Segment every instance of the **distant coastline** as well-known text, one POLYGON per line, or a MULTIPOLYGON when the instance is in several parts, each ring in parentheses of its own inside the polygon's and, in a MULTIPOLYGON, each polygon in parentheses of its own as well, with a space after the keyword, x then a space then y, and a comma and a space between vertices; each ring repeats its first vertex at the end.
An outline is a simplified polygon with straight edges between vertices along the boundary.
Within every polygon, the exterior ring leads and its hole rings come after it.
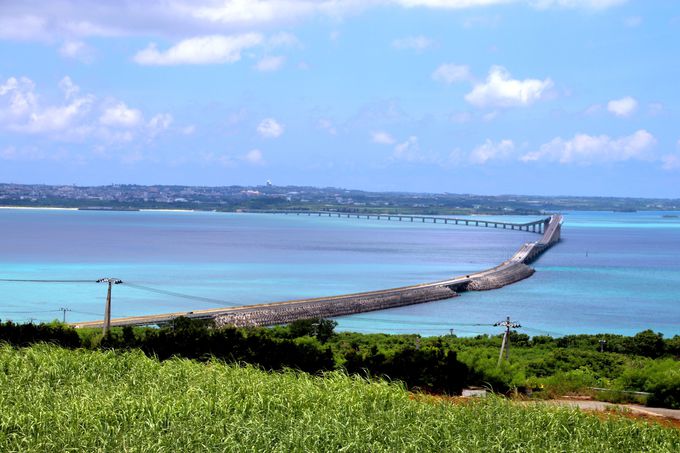
POLYGON ((145 210, 247 212, 286 211, 328 211, 352 214, 364 213, 430 215, 532 215, 541 216, 557 212, 582 211, 608 211, 628 213, 643 211, 680 211, 680 199, 611 197, 515 195, 511 194, 487 195, 442 193, 377 192, 332 187, 280 186, 270 184, 253 186, 205 186, 137 185, 116 184, 104 186, 50 185, 0 183, 0 204, 6 206, 96 209, 107 210, 145 210))
POLYGON ((80 208, 61 207, 31 206, 0 206, 0 209, 15 210, 49 210, 72 211, 76 211, 80 208))

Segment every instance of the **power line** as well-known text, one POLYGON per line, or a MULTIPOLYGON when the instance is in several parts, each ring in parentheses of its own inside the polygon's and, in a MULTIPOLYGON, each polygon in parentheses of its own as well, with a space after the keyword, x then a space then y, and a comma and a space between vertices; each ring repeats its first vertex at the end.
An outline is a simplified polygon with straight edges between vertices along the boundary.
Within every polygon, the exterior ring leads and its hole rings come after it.
POLYGON ((506 353, 506 360, 510 361, 509 360, 510 336, 510 328, 518 328, 523 327, 518 323, 511 321, 509 315, 504 321, 500 321, 494 324, 494 326, 501 326, 506 328, 502 341, 501 346, 498 363, 498 366, 500 366, 503 356, 504 348, 506 353))
POLYGON ((95 283, 97 280, 78 280, 56 279, 10 279, 0 278, 0 282, 10 282, 33 283, 95 283))
POLYGON ((106 337, 108 333, 110 328, 111 316, 111 301, 112 285, 117 284, 121 284, 124 282, 121 280, 116 278, 112 278, 101 278, 95 281, 98 283, 107 283, 108 285, 107 295, 105 307, 105 316, 103 328, 103 336, 106 337))
POLYGON ((27 314, 46 313, 59 312, 60 310, 58 309, 54 309, 56 310, 50 310, 30 311, 10 311, 0 310, 0 313, 7 314, 27 314))
POLYGON ((196 296, 167 290, 159 289, 137 284, 126 282, 126 286, 150 292, 166 295, 198 301, 204 302, 208 302, 214 304, 222 306, 240 306, 241 304, 226 301, 218 299, 211 298, 200 296, 196 296))
POLYGON ((71 309, 63 307, 60 307, 58 310, 63 312, 63 317, 62 321, 65 325, 66 321, 66 313, 67 311, 71 311, 71 309))
MULTIPOLYGON (((450 323, 446 322, 426 321, 412 321, 418 324, 423 324, 437 326, 447 327, 452 326, 479 327, 483 326, 488 327, 493 327, 495 324, 469 323, 450 323)), ((353 315, 347 318, 353 321, 364 321, 381 322, 401 324, 410 324, 411 322, 407 321, 385 318, 386 319, 380 318, 364 317, 360 315, 353 315)))

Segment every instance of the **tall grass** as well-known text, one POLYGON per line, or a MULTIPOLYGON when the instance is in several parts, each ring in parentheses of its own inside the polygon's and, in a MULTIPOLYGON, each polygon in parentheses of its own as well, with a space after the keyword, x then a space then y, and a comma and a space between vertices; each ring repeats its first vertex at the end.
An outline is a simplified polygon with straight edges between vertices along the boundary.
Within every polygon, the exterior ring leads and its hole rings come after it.
POLYGON ((203 364, 177 358, 160 362, 135 351, 122 353, 59 349, 53 346, 39 345, 22 349, 0 346, 0 451, 142 451, 147 452, 176 451, 279 451, 283 452, 324 451, 442 451, 453 452, 538 451, 637 451, 663 452, 679 451, 680 431, 619 419, 600 419, 576 410, 518 405, 495 398, 468 405, 457 405, 428 398, 414 398, 397 385, 384 382, 372 383, 333 372, 321 378, 294 372, 266 373, 249 366, 232 366, 214 362, 203 364))

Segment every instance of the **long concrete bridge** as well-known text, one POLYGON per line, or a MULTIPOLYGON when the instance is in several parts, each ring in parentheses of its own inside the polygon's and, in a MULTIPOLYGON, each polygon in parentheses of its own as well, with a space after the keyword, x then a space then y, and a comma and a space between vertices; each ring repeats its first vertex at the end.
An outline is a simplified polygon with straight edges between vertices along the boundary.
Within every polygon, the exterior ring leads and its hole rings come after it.
POLYGON ((486 219, 476 219, 445 216, 433 216, 390 214, 364 213, 352 213, 332 211, 266 211, 266 213, 273 214, 283 214, 287 215, 328 217, 366 219, 409 222, 438 223, 493 228, 498 228, 516 230, 538 233, 543 233, 549 222, 550 217, 526 223, 518 223, 498 221, 486 219))
MULTIPOLYGON (((299 319, 340 316, 452 298, 461 292, 497 289, 524 279, 536 272, 528 265, 560 240, 562 215, 555 215, 529 223, 515 223, 468 219, 405 215, 359 214, 363 218, 384 218, 388 220, 450 223, 537 232, 542 236, 536 241, 523 244, 512 257, 493 268, 445 280, 390 289, 334 296, 241 306, 119 318, 111 320, 111 326, 126 326, 163 324, 181 316, 197 319, 213 319, 217 326, 231 325, 238 326, 264 326, 288 323, 299 319)), ((87 327, 98 328, 103 326, 103 321, 72 323, 76 327, 87 327)), ((313 212, 294 212, 293 215, 336 215, 341 213, 313 212)))

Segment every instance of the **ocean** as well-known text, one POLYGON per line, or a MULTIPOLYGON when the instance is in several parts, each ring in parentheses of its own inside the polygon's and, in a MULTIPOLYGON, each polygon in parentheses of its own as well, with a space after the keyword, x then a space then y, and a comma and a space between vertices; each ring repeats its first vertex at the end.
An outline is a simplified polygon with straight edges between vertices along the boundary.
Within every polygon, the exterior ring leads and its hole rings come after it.
MULTIPOLYGON (((101 320, 107 285, 94 283, 98 278, 115 277, 125 282, 113 288, 112 317, 126 316, 260 303, 388 288, 443 279, 491 267, 510 257, 522 243, 538 239, 538 235, 526 232, 414 222, 240 213, 143 211, 134 212, 21 209, 0 209, 0 319, 18 321, 62 319, 64 307, 67 321, 101 320), (14 282, 6 280, 47 280, 51 281, 14 282)), ((578 212, 566 212, 561 241, 533 264, 537 272, 531 278, 499 290, 466 293, 448 300, 337 318, 339 330, 366 332, 474 335, 501 331, 492 324, 509 316, 523 326, 518 331, 530 334, 616 333, 630 335, 649 328, 669 336, 680 334, 680 219, 667 212, 578 212)), ((530 221, 538 217, 503 217, 499 220, 530 221)))

